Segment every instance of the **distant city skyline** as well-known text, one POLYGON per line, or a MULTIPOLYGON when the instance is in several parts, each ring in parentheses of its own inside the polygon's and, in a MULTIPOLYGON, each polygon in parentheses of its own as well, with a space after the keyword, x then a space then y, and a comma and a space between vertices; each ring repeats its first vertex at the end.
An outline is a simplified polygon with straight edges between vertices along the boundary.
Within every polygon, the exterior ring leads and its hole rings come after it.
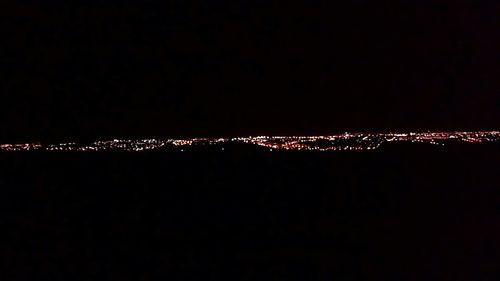
POLYGON ((175 139, 159 139, 155 138, 134 140, 128 139, 101 140, 89 143, 68 142, 64 143, 44 144, 39 142, 16 144, 0 144, 0 151, 28 151, 32 150, 51 151, 102 151, 111 150, 134 151, 157 150, 164 148, 184 148, 220 145, 221 150, 225 149, 224 145, 241 144, 248 144, 263 147, 271 150, 296 150, 329 151, 371 150, 378 148, 383 144, 393 142, 400 143, 404 142, 419 143, 425 143, 435 145, 445 145, 452 141, 468 143, 500 142, 500 131, 477 131, 461 132, 455 131, 453 132, 410 132, 388 133, 351 133, 347 132, 342 134, 319 136, 261 136, 222 138, 197 138, 175 139))

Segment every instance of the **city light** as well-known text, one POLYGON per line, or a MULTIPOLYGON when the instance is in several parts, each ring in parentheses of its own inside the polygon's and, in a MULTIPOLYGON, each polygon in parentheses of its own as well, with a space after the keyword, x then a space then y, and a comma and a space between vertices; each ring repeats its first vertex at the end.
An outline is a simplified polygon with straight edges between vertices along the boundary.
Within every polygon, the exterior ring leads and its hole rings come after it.
POLYGON ((33 143, 13 144, 0 144, 0 151, 106 151, 110 150, 127 151, 137 151, 158 150, 168 148, 178 149, 182 151, 190 147, 224 146, 220 150, 225 150, 231 144, 247 144, 266 148, 270 151, 289 150, 322 151, 360 151, 377 149, 385 143, 422 143, 441 146, 454 143, 475 143, 500 142, 500 131, 478 131, 476 132, 455 132, 395 133, 376 133, 372 134, 350 133, 322 136, 267 136, 224 138, 199 138, 177 139, 150 139, 134 140, 116 139, 105 141, 98 141, 88 144, 70 143, 48 144, 33 143))

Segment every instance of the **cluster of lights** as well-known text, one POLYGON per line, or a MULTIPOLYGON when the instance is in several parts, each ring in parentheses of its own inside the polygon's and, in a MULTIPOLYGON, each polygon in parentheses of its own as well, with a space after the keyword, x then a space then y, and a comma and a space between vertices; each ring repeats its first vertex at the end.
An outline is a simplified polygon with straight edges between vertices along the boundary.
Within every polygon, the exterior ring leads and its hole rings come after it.
POLYGON ((0 147, 0 151, 4 150, 5 151, 21 151, 38 150, 43 149, 42 145, 38 143, 26 143, 24 144, 1 144, 0 147))
POLYGON ((117 139, 106 141, 98 141, 88 144, 66 143, 43 145, 39 143, 13 144, 0 144, 0 151, 19 151, 32 150, 55 151, 105 151, 110 150, 133 151, 157 150, 162 148, 177 147, 184 151, 185 147, 223 145, 240 143, 260 146, 273 150, 296 150, 319 151, 353 151, 372 150, 377 148, 384 143, 397 142, 425 143, 435 145, 444 145, 451 142, 462 142, 473 143, 496 142, 500 141, 500 131, 479 131, 477 132, 441 132, 407 133, 364 134, 358 133, 354 134, 350 133, 326 136, 268 136, 225 138, 158 139, 129 140, 117 139))

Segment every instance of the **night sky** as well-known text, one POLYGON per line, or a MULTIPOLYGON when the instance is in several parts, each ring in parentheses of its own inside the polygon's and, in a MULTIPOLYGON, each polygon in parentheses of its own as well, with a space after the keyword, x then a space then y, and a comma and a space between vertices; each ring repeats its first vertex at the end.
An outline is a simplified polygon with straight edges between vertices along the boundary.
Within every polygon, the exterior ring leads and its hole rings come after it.
POLYGON ((140 5, 122 1, 118 4, 54 4, 68 1, 48 1, 52 4, 14 4, 0 9, 1 48, 0 57, 0 141, 154 137, 225 136, 302 134, 309 135, 356 131, 457 130, 500 129, 500 5, 494 0, 468 1, 342 1, 283 1, 188 1, 143 1, 140 5))

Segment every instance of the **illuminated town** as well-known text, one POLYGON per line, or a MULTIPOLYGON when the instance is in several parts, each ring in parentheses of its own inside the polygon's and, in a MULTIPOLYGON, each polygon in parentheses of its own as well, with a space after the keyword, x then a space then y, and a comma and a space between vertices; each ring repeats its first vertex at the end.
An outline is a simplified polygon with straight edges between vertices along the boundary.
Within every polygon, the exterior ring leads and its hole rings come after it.
POLYGON ((0 145, 0 151, 122 151, 141 151, 175 149, 181 151, 197 147, 212 147, 222 150, 231 145, 244 144, 262 147, 270 151, 287 150, 328 151, 357 151, 374 150, 387 143, 421 143, 442 146, 454 143, 477 143, 500 142, 500 131, 478 131, 476 132, 435 132, 413 133, 348 133, 326 136, 268 136, 221 138, 160 139, 152 139, 132 140, 118 139, 94 142, 89 144, 75 143, 43 144, 39 143, 5 144, 0 145))

